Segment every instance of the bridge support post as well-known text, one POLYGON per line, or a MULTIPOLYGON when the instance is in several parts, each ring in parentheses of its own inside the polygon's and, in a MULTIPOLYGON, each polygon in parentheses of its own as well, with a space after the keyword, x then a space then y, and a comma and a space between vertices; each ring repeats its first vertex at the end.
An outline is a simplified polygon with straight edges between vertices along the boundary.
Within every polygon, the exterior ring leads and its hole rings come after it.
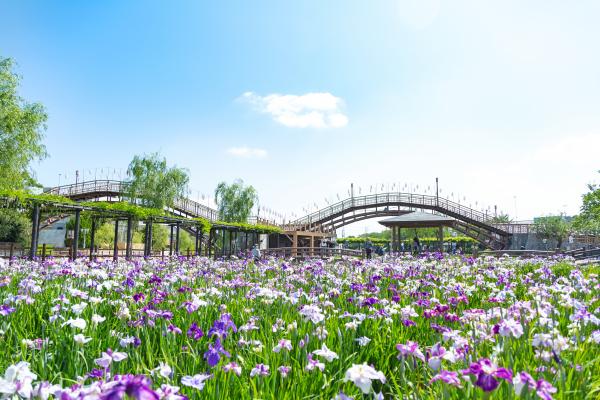
POLYGON ((127 227, 126 248, 126 260, 130 260, 132 256, 132 219, 130 216, 127 220, 127 227))
POLYGON ((90 261, 93 261, 94 256, 95 240, 96 218, 92 217, 90 235, 90 242, 89 257, 90 261))
POLYGON ((39 204, 35 204, 33 211, 32 222, 31 245, 29 259, 32 260, 34 259, 37 253, 38 238, 40 213, 40 208, 39 204))
POLYGON ((118 239, 119 225, 119 221, 120 220, 116 219, 115 222, 113 250, 113 261, 117 261, 118 259, 118 239))
POLYGON ((177 222, 176 227, 176 234, 175 249, 175 253, 178 257, 180 253, 180 224, 181 223, 177 222))
POLYGON ((72 260, 74 260, 77 258, 77 254, 79 241, 80 219, 80 210, 76 210, 75 213, 75 222, 74 233, 74 237, 72 245, 73 250, 72 251, 72 260))

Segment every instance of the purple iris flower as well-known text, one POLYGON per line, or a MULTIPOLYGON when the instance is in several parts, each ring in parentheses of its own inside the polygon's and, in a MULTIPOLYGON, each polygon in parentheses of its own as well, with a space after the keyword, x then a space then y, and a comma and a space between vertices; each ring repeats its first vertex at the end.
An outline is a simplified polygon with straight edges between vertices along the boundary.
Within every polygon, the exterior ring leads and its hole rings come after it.
POLYGON ((220 338, 225 338, 230 328, 233 332, 237 332, 237 328, 232 319, 231 315, 227 313, 223 313, 219 319, 214 321, 212 328, 208 332, 208 336, 216 335, 220 338))
POLYGON ((457 372, 442 370, 441 372, 431 378, 430 383, 440 380, 448 384, 458 387, 462 387, 461 385, 461 381, 459 377, 457 372))
POLYGON ((2 304, 0 307, 0 315, 5 316, 6 316, 14 312, 15 312, 15 308, 7 304, 2 304))
POLYGON ((495 365, 488 359, 480 359, 479 361, 470 365, 469 369, 462 371, 463 375, 472 375, 476 378, 475 385, 480 386, 485 392, 490 392, 496 389, 499 385, 498 379, 502 379, 512 382, 512 373, 508 370, 504 368, 500 368, 495 365))
POLYGON ((204 353, 204 358, 208 361, 209 366, 214 367, 219 363, 220 359, 220 354, 221 354, 227 357, 231 357, 230 353, 224 349, 219 338, 217 338, 214 344, 208 344, 208 351, 204 353))
POLYGON ((199 340, 204 334, 203 332, 196 322, 193 322, 189 328, 187 332, 188 337, 189 337, 195 340, 199 340))
POLYGON ((110 387, 110 389, 100 395, 100 400, 122 400, 126 395, 131 398, 138 400, 159 400, 158 394, 151 389, 151 380, 144 376, 140 376, 127 375, 123 376, 116 376, 114 380, 118 380, 118 384, 110 387))

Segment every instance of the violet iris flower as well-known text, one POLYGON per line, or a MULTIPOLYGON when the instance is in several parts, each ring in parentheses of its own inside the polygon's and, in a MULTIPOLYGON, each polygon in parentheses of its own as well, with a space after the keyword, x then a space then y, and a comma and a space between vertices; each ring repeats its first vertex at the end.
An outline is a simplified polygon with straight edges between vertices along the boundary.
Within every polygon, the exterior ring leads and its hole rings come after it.
POLYGON ((110 387, 110 389, 100 395, 100 400, 122 400, 126 395, 131 398, 138 400, 159 400, 158 394, 151 389, 151 380, 142 375, 138 376, 128 375, 116 376, 114 380, 118 380, 118 384, 110 387))
POLYGON ((230 353, 224 349, 219 338, 217 338, 214 344, 211 343, 208 345, 209 349, 204 354, 204 358, 208 361, 209 366, 214 367, 219 363, 220 359, 220 354, 221 354, 227 357, 231 357, 230 353))
POLYGON ((214 321, 212 328, 208 332, 208 336, 216 335, 220 338, 225 338, 230 328, 233 332, 237 332, 237 328, 232 319, 231 315, 227 313, 223 313, 219 319, 214 321))
POLYGON ((499 385, 498 379, 503 379, 512 382, 512 373, 508 370, 504 368, 500 368, 495 365, 488 359, 480 359, 479 361, 470 365, 469 369, 462 371, 463 375, 473 375, 476 379, 475 384, 487 392, 490 392, 496 389, 499 385))
POLYGON ((200 327, 198 326, 196 322, 193 322, 187 332, 188 337, 189 337, 195 340, 199 340, 204 334, 200 327))

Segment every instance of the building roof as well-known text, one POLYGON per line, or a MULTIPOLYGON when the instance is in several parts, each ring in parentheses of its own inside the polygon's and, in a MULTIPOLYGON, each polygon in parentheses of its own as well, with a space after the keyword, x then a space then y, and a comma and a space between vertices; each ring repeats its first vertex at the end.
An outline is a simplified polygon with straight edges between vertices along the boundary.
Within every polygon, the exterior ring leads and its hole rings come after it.
POLYGON ((455 219, 440 215, 421 212, 411 212, 406 214, 389 218, 378 222, 387 227, 414 228, 427 228, 445 226, 450 226, 454 225, 455 219))

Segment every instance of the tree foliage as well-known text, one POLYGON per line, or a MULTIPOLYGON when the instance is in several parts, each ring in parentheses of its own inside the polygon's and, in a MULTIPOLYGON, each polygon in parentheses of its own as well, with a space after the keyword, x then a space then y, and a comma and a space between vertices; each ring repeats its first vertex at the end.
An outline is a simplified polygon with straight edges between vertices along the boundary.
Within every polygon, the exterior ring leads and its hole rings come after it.
POLYGON ((549 240, 555 240, 557 243, 557 247, 560 248, 564 239, 568 236, 570 229, 570 225, 561 214, 560 216, 549 216, 536 218, 534 221, 534 230, 541 238, 549 240))
POLYGON ((510 223, 512 222, 512 220, 508 214, 499 214, 493 217, 492 216, 491 222, 499 224, 510 223))
POLYGON ((258 201, 258 197, 256 191, 252 185, 245 186, 243 180, 239 179, 230 184, 224 182, 220 182, 215 190, 215 197, 218 208, 219 219, 225 222, 246 222, 250 216, 252 208, 258 201))
POLYGON ((127 195, 130 201, 138 203, 145 207, 153 208, 162 210, 165 207, 172 207, 176 199, 180 197, 184 197, 187 193, 187 187, 189 180, 188 172, 184 169, 174 166, 170 168, 167 164, 166 159, 157 153, 150 154, 152 155, 135 156, 129 165, 128 170, 129 179, 127 189, 127 195))
POLYGON ((582 203, 580 215, 576 217, 574 224, 577 229, 585 233, 598 234, 600 233, 600 185, 588 185, 589 192, 582 196, 582 203))
POLYGON ((46 150, 42 142, 44 136, 43 132, 46 127, 47 115, 43 106, 39 103, 29 103, 19 96, 18 89, 20 78, 13 70, 14 64, 13 59, 0 57, 0 190, 19 190, 31 186, 37 185, 30 167, 32 161, 44 159, 47 155, 46 150))
POLYGON ((31 229, 31 224, 30 220, 26 214, 15 209, 0 209, 0 242, 11 242, 18 243, 25 246, 30 240, 29 233, 31 229))

